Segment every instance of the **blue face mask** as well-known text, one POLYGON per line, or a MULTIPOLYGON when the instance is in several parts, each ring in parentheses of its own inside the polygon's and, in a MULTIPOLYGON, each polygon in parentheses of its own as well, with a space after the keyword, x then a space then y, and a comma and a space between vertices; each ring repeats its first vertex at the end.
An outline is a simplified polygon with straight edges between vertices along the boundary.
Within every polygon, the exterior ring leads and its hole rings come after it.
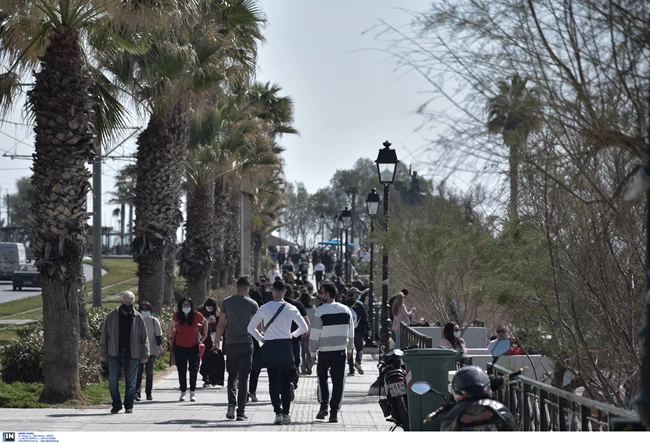
POLYGON ((146 318, 150 316, 151 312, 149 311, 142 311, 141 314, 144 318, 146 318))
POLYGON ((191 312, 191 308, 182 308, 183 313, 188 314, 191 312))
POLYGON ((454 337, 459 338, 461 335, 461 331, 454 331, 454 337))

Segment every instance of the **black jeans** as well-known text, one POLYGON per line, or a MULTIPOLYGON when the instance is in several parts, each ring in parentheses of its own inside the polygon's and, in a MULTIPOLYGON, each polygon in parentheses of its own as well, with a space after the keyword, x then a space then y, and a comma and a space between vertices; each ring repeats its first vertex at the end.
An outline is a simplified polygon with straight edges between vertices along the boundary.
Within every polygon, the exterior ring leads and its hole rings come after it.
MULTIPOLYGON (((251 371, 249 384, 248 391, 255 394, 257 388, 259 377, 261 370, 253 368, 251 371)), ((259 351, 260 347, 257 340, 253 339, 253 362, 255 359, 255 357, 259 351)))
POLYGON ((248 379, 251 372, 252 366, 253 347, 252 343, 244 344, 232 344, 230 343, 225 346, 226 362, 226 367, 228 374, 227 390, 229 406, 237 406, 237 412, 239 416, 244 413, 248 394, 248 379), (235 385, 238 379, 238 389, 235 385))
POLYGON ((301 337, 296 338, 292 338, 292 344, 294 360, 295 370, 292 379, 295 388, 297 388, 299 377, 300 359, 301 353, 300 349, 301 337))
POLYGON ((174 348, 175 359, 179 377, 180 391, 185 393, 187 389, 187 372, 189 367, 190 381, 190 391, 195 391, 198 371, 199 359, 199 350, 198 345, 193 347, 188 348, 175 345, 174 348))
POLYGON ((141 395, 142 378, 144 371, 146 365, 146 378, 145 391, 147 396, 150 396, 152 394, 152 390, 154 371, 154 367, 156 359, 156 355, 151 355, 147 363, 145 364, 139 364, 138 369, 136 381, 136 394, 141 395))
POLYGON ((356 359, 353 359, 352 354, 348 359, 348 363, 350 372, 353 373, 355 372, 354 367, 354 362, 361 364, 363 354, 364 336, 363 330, 355 330, 354 345, 356 352, 356 359))
POLYGON ((345 380, 346 352, 344 351, 318 352, 317 373, 319 381, 318 390, 318 400, 322 407, 326 407, 329 401, 331 411, 339 411, 343 396, 345 380), (332 396, 330 401, 328 382, 328 370, 332 379, 332 396))
POLYGON ((276 414, 289 414, 291 402, 291 386, 294 373, 294 369, 274 368, 267 368, 270 396, 273 407, 276 414))
POLYGON ((322 282, 323 280, 323 271, 316 271, 314 272, 316 284, 317 286, 317 290, 319 290, 322 282))

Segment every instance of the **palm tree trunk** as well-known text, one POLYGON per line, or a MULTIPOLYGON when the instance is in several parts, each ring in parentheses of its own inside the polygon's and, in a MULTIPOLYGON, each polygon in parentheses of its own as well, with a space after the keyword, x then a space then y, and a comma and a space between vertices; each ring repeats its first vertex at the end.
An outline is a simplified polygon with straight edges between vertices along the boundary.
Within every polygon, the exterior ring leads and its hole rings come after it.
POLYGON ((131 249, 131 246, 133 242, 133 227, 134 227, 133 223, 134 213, 134 206, 133 204, 129 204, 129 249, 131 249))
POLYGON ((29 102, 35 117, 35 149, 32 180, 36 196, 32 209, 33 218, 30 223, 33 242, 32 246, 42 283, 44 335, 44 385, 39 401, 50 403, 81 399, 78 358, 80 334, 79 299, 78 289, 84 284, 82 260, 88 235, 86 197, 90 189, 89 181, 91 174, 86 165, 94 159, 96 151, 93 133, 93 104, 88 92, 91 82, 77 32, 54 32, 50 36, 50 44, 41 58, 41 71, 35 75, 35 86, 29 93, 29 102))
POLYGON ((121 204, 120 214, 121 220, 121 231, 120 236, 121 240, 120 251, 121 255, 124 255, 126 253, 125 244, 125 221, 126 215, 125 213, 126 205, 123 201, 121 204))
POLYGON ((518 175, 519 157, 519 146, 514 145, 510 146, 509 165, 510 191, 510 197, 509 218, 512 225, 515 226, 519 223, 518 214, 518 191, 519 187, 518 185, 519 179, 518 175))
POLYGON ((154 315, 161 316, 163 303, 165 263, 169 244, 174 242, 176 232, 182 220, 182 213, 180 208, 182 171, 184 170, 187 147, 187 114, 183 106, 179 104, 170 115, 163 117, 151 116, 147 128, 139 135, 137 143, 138 147, 136 158, 137 174, 135 189, 135 209, 136 215, 135 238, 132 245, 134 259, 138 264, 137 274, 139 278, 138 293, 141 302, 145 300, 151 303, 154 315))
POLYGON ((261 256, 261 251, 263 244, 261 237, 261 234, 255 234, 253 237, 253 273, 255 280, 259 280, 259 272, 261 256))
POLYGON ((180 273, 188 280, 188 295, 194 302, 196 306, 202 305, 206 298, 207 282, 212 270, 213 256, 214 229, 213 218, 204 214, 214 214, 214 189, 211 184, 204 186, 192 186, 187 193, 187 222, 186 226, 187 234, 182 250, 182 256, 180 264, 180 273))

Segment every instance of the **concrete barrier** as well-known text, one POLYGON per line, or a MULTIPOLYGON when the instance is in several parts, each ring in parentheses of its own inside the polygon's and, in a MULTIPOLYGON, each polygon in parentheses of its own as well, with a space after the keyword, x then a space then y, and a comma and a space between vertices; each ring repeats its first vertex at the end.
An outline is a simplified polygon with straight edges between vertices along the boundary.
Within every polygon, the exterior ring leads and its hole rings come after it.
MULTIPOLYGON (((485 348, 487 345, 487 329, 483 327, 471 327, 466 329, 462 336, 466 344, 466 348, 485 348)), ((443 328, 435 326, 425 327, 416 327, 414 326, 411 328, 417 331, 432 338, 434 347, 438 347, 442 336, 442 330, 443 328)))

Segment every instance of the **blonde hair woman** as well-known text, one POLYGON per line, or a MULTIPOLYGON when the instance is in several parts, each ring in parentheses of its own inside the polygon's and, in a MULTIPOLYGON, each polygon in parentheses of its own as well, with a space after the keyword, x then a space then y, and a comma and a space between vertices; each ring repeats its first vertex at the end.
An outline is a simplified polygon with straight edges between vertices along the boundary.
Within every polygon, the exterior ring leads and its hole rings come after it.
POLYGON ((401 292, 397 294, 397 295, 392 307, 392 312, 394 319, 393 318, 392 328, 391 328, 395 335, 396 348, 400 348, 400 327, 402 321, 409 325, 410 321, 410 317, 412 313, 408 311, 404 303, 405 295, 401 292))

